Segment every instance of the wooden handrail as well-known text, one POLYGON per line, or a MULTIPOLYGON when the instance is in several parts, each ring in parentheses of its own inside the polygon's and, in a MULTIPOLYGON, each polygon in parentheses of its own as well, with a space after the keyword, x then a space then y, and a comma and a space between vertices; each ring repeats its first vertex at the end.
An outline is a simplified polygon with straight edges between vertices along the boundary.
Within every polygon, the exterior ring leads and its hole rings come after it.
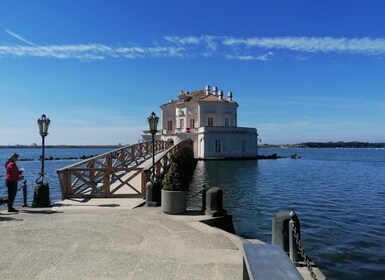
MULTIPOLYGON (((142 165, 144 162, 152 157, 152 142, 144 142, 127 146, 87 159, 57 170, 60 185, 62 193, 62 198, 89 197, 120 197, 145 196, 146 190, 146 184, 150 180, 152 165, 142 165)), ((184 140, 174 145, 167 141, 155 141, 155 153, 164 152, 155 158, 155 176, 160 178, 167 169, 169 162, 170 154, 174 149, 188 147, 193 149, 192 140, 184 140)))
MULTIPOLYGON (((73 197, 110 197, 114 196, 115 190, 110 189, 113 183, 119 181, 126 174, 130 172, 142 173, 143 169, 137 167, 152 156, 152 142, 143 142, 136 144, 127 146, 108 152, 96 156, 65 167, 57 170, 60 185, 63 199, 73 197)), ((166 141, 155 141, 155 152, 157 153, 169 148, 172 144, 166 141)), ((129 182, 123 180, 123 183, 127 185, 135 192, 138 192, 129 182)), ((139 194, 143 195, 146 193, 141 190, 139 194)), ((120 190, 121 185, 117 186, 120 190)), ((125 195, 119 195, 120 197, 125 195)))

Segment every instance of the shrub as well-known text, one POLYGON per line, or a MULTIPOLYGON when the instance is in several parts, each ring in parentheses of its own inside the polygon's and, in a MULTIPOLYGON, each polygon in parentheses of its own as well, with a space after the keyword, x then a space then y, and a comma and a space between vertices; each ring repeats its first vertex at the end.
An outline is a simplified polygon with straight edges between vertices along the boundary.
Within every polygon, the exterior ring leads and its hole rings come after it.
POLYGON ((192 155, 179 149, 175 149, 171 154, 170 159, 170 163, 167 171, 164 176, 162 181, 163 189, 173 191, 184 191, 188 190, 189 184, 190 179, 191 181, 192 174, 195 167, 194 163, 195 161, 192 155))

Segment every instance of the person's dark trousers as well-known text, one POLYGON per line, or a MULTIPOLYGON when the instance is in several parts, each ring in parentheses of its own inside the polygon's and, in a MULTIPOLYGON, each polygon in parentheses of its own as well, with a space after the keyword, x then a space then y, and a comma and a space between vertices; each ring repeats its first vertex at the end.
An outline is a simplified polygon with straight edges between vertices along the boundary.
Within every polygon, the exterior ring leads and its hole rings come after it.
POLYGON ((17 181, 6 181, 6 185, 8 190, 8 209, 12 209, 13 208, 13 204, 16 196, 17 190, 17 181))

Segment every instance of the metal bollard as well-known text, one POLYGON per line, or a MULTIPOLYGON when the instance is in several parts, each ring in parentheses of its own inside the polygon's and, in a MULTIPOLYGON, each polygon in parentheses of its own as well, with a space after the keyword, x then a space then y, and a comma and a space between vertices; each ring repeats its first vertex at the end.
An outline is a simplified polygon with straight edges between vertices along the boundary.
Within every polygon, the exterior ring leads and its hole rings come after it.
POLYGON ((206 187, 205 182, 202 187, 202 212, 204 214, 206 210, 206 187))
MULTIPOLYGON (((300 261, 298 248, 297 239, 295 236, 293 228, 297 229, 299 225, 299 222, 297 225, 296 220, 298 220, 299 221, 297 216, 294 211, 291 211, 290 213, 289 230, 289 255, 292 262, 298 262, 300 261)), ((300 240, 300 234, 298 231, 298 240, 300 240)))
POLYGON ((23 200, 22 207, 28 207, 27 198, 27 182, 24 178, 23 183, 22 190, 23 196, 23 200))
POLYGON ((217 187, 212 187, 214 188, 210 188, 207 192, 206 201, 206 209, 205 214, 209 216, 214 217, 224 216, 228 213, 227 212, 223 207, 223 193, 222 189, 217 187))
POLYGON ((161 184, 159 181, 151 182, 151 181, 147 183, 146 188, 146 203, 148 207, 153 207, 160 206, 161 204, 161 184))
POLYGON ((280 211, 275 214, 272 221, 272 244, 279 245, 285 252, 289 252, 289 242, 288 223, 290 219, 290 213, 287 211, 280 211))
POLYGON ((290 211, 282 211, 276 213, 273 219, 272 224, 272 243, 280 246, 287 253, 292 255, 291 260, 296 259, 297 262, 302 260, 298 254, 298 246, 292 230, 294 225, 297 231, 299 240, 300 240, 300 223, 298 218, 294 211, 288 212, 290 211))

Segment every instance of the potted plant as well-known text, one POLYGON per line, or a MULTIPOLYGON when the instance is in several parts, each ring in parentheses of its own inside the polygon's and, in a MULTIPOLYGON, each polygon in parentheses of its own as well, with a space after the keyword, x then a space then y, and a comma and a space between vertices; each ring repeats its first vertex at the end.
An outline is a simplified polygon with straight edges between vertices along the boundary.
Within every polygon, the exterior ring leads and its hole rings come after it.
POLYGON ((170 159, 170 163, 168 169, 163 178, 162 183, 163 188, 161 194, 161 201, 162 211, 168 214, 182 214, 186 211, 187 203, 187 192, 190 178, 188 170, 189 159, 183 153, 180 149, 175 149, 171 154, 170 159))

